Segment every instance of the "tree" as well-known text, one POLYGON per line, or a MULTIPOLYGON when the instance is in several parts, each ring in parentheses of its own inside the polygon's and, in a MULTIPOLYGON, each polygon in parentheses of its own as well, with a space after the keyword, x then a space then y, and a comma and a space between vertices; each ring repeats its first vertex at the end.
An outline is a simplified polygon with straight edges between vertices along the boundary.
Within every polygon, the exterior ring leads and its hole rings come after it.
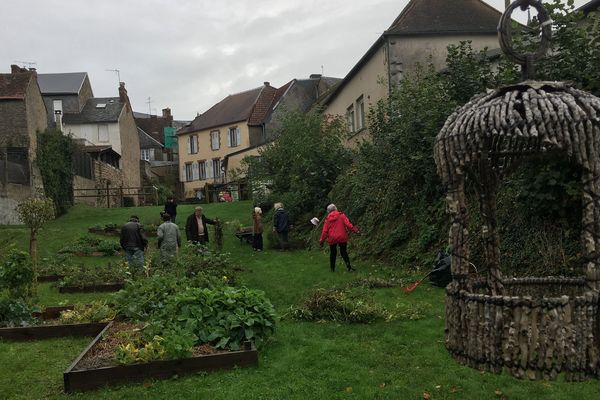
POLYGON ((285 115, 281 128, 275 135, 275 140, 260 151, 260 157, 249 163, 248 176, 251 186, 268 185, 272 191, 270 197, 259 202, 263 204, 281 200, 292 216, 297 218, 306 213, 312 213, 326 206, 327 197, 337 177, 351 162, 350 152, 341 145, 342 136, 347 132, 345 123, 341 118, 326 116, 317 111, 307 113, 291 112, 285 115))
POLYGON ((18 205, 16 210, 21 220, 26 226, 30 228, 30 254, 34 273, 37 277, 37 236, 39 231, 44 224, 55 217, 55 211, 53 202, 50 198, 44 197, 31 197, 18 205))

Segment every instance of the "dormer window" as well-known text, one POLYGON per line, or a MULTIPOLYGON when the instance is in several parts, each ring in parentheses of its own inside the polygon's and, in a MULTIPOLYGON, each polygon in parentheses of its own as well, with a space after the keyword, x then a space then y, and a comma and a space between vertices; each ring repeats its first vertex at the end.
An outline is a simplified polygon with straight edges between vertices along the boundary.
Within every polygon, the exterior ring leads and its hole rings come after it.
POLYGON ((97 109, 102 109, 106 108, 106 103, 98 103, 96 106, 97 109))

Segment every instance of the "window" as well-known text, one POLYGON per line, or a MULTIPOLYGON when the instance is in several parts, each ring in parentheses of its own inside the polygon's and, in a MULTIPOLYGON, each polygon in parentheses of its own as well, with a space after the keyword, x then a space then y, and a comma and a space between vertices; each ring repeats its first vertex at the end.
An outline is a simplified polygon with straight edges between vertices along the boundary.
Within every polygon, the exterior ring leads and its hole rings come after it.
POLYGON ((150 161, 153 159, 152 154, 152 149, 141 149, 141 159, 146 161, 150 161))
POLYGON ((212 164, 213 174, 215 178, 219 177, 222 175, 221 166, 221 160, 218 158, 212 160, 212 164))
POLYGON ((204 180, 207 178, 206 169, 206 161, 204 160, 198 162, 199 170, 199 178, 200 180, 204 180))
POLYGON ((194 181, 193 180, 193 164, 191 163, 186 163, 185 166, 185 178, 186 182, 194 181))
POLYGON ((98 127, 98 141, 101 142, 109 142, 109 138, 108 125, 106 124, 99 124, 98 127))
POLYGON ((188 154, 194 154, 198 153, 198 136, 196 135, 192 135, 188 137, 187 147, 188 145, 188 154))
POLYGON ((354 107, 352 104, 347 110, 346 116, 349 132, 355 132, 354 117, 354 107))
POLYGON ((357 129, 359 130, 364 129, 365 125, 364 100, 362 95, 357 99, 356 103, 357 117, 357 129))
POLYGON ((56 115, 59 110, 61 115, 63 112, 63 105, 62 100, 53 100, 54 122, 55 121, 56 123, 57 115, 56 115))
POLYGON ((229 147, 236 147, 240 145, 240 129, 237 127, 232 127, 234 128, 229 128, 228 139, 228 143, 229 147))
POLYGON ((218 150, 220 147, 220 138, 219 131, 212 131, 210 135, 211 145, 211 149, 214 150, 218 150))

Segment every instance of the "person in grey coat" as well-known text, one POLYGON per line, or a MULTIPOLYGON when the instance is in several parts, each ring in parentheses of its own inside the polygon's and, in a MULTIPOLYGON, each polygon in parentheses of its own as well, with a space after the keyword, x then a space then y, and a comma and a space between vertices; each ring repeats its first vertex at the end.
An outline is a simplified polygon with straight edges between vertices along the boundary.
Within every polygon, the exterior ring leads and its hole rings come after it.
POLYGON ((161 261, 165 262, 176 257, 178 249, 181 245, 180 231, 177 225, 171 221, 171 216, 167 213, 163 213, 162 218, 164 222, 159 226, 157 232, 158 242, 158 246, 160 250, 161 261))

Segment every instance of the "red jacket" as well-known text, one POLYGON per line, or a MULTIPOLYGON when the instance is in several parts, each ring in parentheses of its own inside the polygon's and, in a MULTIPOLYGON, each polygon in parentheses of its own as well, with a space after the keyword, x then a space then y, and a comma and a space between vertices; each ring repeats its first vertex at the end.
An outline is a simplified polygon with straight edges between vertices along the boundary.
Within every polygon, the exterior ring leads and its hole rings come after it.
POLYGON ((346 216, 342 213, 338 211, 332 211, 326 218, 320 239, 322 244, 326 239, 329 245, 332 245, 342 243, 346 243, 348 240, 348 229, 358 234, 358 229, 352 225, 346 216))

